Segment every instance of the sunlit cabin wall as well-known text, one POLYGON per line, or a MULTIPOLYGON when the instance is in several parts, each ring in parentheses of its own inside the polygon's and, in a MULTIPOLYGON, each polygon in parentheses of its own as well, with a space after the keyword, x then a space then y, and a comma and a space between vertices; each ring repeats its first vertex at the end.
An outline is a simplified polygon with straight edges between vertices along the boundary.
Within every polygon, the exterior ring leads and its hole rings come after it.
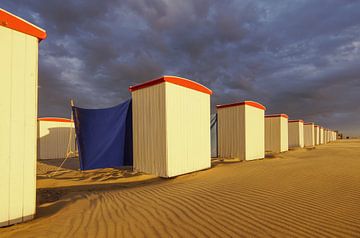
POLYGON ((75 156, 77 149, 75 142, 75 131, 74 124, 71 120, 58 118, 51 118, 51 120, 43 119, 39 118, 38 121, 38 159, 51 159, 66 158, 68 150, 74 152, 69 156, 71 157, 75 156))
POLYGON ((265 156, 265 124, 264 120, 265 110, 254 107, 253 106, 245 105, 245 160, 250 160, 264 158, 265 156))
POLYGON ((36 159, 37 119, 37 106, 38 60, 38 38, 4 27, 0 25, 0 114, 2 118, 2 123, 0 123, 0 227, 26 221, 32 219, 35 213, 36 195, 36 159))
POLYGON ((315 146, 315 133, 314 124, 312 123, 308 124, 304 124, 304 146, 307 147, 311 147, 315 146))
POLYGON ((278 152, 283 152, 288 150, 288 119, 284 117, 280 116, 272 117, 271 115, 270 117, 266 116, 265 119, 265 150, 269 152, 280 153, 278 152))
POLYGON ((301 121, 289 121, 288 126, 288 132, 289 144, 289 148, 295 148, 300 147, 300 148, 304 147, 304 135, 303 122, 301 121))
POLYGON ((324 128, 320 127, 319 142, 320 144, 324 144, 324 128))
POLYGON ((314 128, 315 143, 315 145, 319 145, 320 143, 320 130, 319 126, 315 125, 314 128))
POLYGON ((232 106, 220 107, 217 108, 218 118, 218 149, 219 157, 226 158, 237 158, 243 160, 250 160, 264 158, 264 110, 244 103, 232 106))
POLYGON ((141 172, 149 173, 163 177, 171 177, 211 167, 210 146, 210 95, 205 93, 167 82, 153 85, 132 91, 133 127, 133 153, 134 169, 141 172))

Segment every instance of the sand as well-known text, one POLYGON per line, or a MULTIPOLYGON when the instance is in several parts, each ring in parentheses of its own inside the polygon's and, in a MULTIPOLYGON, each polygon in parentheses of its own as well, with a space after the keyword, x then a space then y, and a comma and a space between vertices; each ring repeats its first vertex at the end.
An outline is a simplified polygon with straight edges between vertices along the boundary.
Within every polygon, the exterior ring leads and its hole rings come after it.
POLYGON ((71 160, 64 171, 50 178, 56 168, 50 162, 38 164, 38 194, 39 202, 36 220, 0 229, 0 237, 360 237, 360 140, 345 140, 335 142, 312 149, 299 149, 276 155, 270 156, 266 159, 248 162, 214 161, 211 169, 178 177, 173 179, 162 179, 147 175, 134 173, 129 169, 125 170, 107 169, 83 173, 77 170, 76 159, 71 160))

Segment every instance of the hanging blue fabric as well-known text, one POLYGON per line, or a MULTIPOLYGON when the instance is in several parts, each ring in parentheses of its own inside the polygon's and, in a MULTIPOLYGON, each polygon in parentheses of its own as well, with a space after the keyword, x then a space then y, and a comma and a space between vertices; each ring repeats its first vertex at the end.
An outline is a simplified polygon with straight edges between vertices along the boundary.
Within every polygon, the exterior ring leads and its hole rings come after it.
POLYGON ((132 134, 132 101, 130 99, 114 107, 103 109, 86 109, 77 107, 73 107, 74 118, 76 131, 79 155, 80 165, 81 170, 86 170, 102 168, 110 168, 133 165, 132 134))

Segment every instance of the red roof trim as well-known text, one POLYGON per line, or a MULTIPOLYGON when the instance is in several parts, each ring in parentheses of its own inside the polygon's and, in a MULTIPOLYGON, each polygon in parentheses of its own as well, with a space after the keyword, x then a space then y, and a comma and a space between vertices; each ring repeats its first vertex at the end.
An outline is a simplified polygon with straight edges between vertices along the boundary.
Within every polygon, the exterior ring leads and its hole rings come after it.
POLYGON ((265 115, 265 118, 278 117, 283 117, 288 119, 288 115, 286 114, 274 114, 270 115, 265 115))
POLYGON ((296 122, 304 123, 304 121, 302 120, 290 120, 287 122, 291 123, 296 122))
POLYGON ((211 95, 213 91, 200 84, 196 82, 183 78, 175 76, 163 76, 163 77, 156 79, 148 81, 144 83, 132 86, 129 87, 129 91, 132 92, 141 89, 165 82, 173 83, 174 84, 205 93, 211 95))
POLYGON ((215 106, 219 109, 220 108, 232 107, 235 106, 246 105, 254 107, 265 111, 266 109, 266 107, 259 103, 252 101, 245 101, 241 102, 228 104, 218 105, 215 106))
POLYGON ((312 122, 308 122, 310 123, 304 123, 304 125, 314 125, 314 123, 312 122))
POLYGON ((74 121, 70 119, 64 118, 50 117, 46 117, 44 118, 38 118, 38 121, 45 121, 58 122, 62 122, 73 123, 74 121))
POLYGON ((36 37, 40 40, 44 40, 47 36, 46 31, 10 13, 0 8, 0 25, 20 32, 36 37))

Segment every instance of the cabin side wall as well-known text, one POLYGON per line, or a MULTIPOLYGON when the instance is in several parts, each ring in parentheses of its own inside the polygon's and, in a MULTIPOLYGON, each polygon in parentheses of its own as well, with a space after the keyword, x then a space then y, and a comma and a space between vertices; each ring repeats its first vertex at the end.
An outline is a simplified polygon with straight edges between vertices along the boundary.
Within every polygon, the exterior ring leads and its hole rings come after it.
POLYGON ((311 147, 315 145, 314 127, 314 126, 315 125, 304 125, 304 146, 309 147, 311 147))
POLYGON ((210 132, 210 95, 192 89, 166 82, 165 102, 166 106, 167 162, 168 169, 166 177, 171 177, 187 173, 209 168, 211 167, 211 155, 210 132))
POLYGON ((265 116, 265 151, 277 153, 281 152, 281 131, 280 118, 278 117, 270 117, 266 118, 265 116))
POLYGON ((281 125, 280 132, 280 136, 281 144, 280 151, 283 152, 288 151, 288 118, 280 117, 280 127, 281 125))
POLYGON ((155 85, 132 92, 133 140, 133 164, 134 170, 161 176, 167 176, 167 154, 166 147, 167 143, 166 134, 165 97, 165 83, 155 85))
POLYGON ((233 107, 217 108, 218 118, 218 151, 219 157, 226 158, 232 158, 245 159, 245 106, 234 106, 233 107))
POLYGON ((245 105, 245 159, 250 160, 264 158, 265 156, 265 123, 264 114, 265 114, 264 110, 259 109, 251 106, 245 105))
POLYGON ((0 166, 1 170, 0 177, 0 226, 4 226, 25 221, 32 219, 35 213, 36 199, 36 173, 37 109, 38 59, 38 39, 34 37, 0 26, 0 76, 1 80, 0 93, 1 97, 0 104, 0 110, 3 120, 0 126, 0 166))

